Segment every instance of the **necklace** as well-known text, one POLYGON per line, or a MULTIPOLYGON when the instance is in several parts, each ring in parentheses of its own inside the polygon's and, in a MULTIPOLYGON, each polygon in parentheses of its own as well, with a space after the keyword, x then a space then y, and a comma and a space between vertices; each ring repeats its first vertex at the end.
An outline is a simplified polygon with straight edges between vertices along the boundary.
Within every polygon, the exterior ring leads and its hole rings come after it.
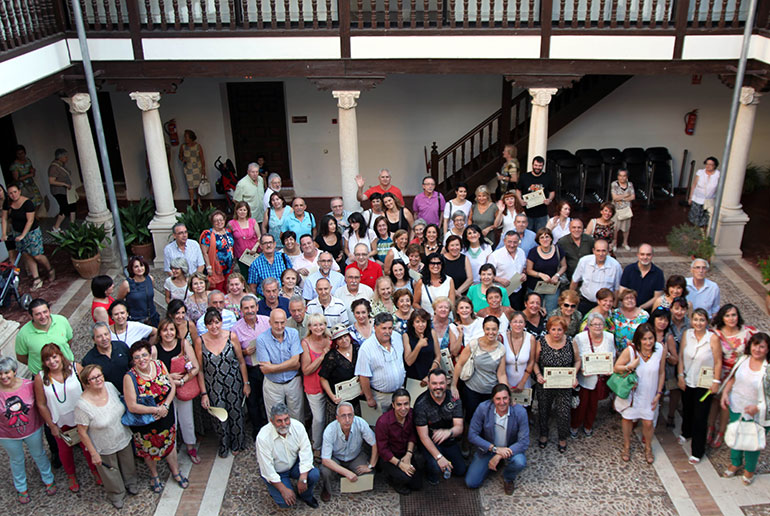
POLYGON ((66 380, 62 372, 64 390, 63 391, 63 397, 64 398, 60 399, 55 386, 56 381, 52 377, 50 378, 51 382, 51 386, 55 397, 57 401, 61 404, 65 403, 67 398, 66 387, 66 380))
POLYGON ((482 247, 480 246, 479 245, 478 250, 474 250, 473 247, 469 247, 467 253, 471 255, 474 259, 478 258, 478 257, 482 251, 482 247))
POLYGON ((116 324, 113 324, 114 333, 115 333, 117 340, 120 340, 125 343, 127 343, 128 324, 126 324, 126 330, 124 334, 124 338, 122 340, 119 337, 117 326, 116 324))

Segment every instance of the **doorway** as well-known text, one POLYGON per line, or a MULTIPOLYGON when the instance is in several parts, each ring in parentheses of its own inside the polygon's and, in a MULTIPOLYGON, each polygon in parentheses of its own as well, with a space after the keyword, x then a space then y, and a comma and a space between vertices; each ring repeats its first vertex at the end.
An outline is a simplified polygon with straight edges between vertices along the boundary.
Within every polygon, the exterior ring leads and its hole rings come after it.
POLYGON ((227 83, 227 90, 234 149, 235 154, 234 159, 238 176, 244 176, 248 164, 256 161, 258 156, 264 156, 266 169, 270 172, 276 172, 281 176, 284 186, 292 186, 289 158, 284 91, 283 82, 257 82, 255 83, 227 83))

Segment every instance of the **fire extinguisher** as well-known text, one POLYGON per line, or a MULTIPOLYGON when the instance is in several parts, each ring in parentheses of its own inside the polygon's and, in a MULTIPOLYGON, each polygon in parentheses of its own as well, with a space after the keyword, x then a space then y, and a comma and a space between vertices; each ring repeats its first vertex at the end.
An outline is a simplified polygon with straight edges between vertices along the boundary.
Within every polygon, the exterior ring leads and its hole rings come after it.
POLYGON ((695 126, 697 121, 697 109, 688 112, 685 116, 685 133, 688 135, 693 135, 695 130, 695 126))
POLYGON ((164 129, 169 136, 170 140, 170 144, 173 146, 179 146, 179 138, 177 133, 176 122, 174 118, 164 124, 164 129))

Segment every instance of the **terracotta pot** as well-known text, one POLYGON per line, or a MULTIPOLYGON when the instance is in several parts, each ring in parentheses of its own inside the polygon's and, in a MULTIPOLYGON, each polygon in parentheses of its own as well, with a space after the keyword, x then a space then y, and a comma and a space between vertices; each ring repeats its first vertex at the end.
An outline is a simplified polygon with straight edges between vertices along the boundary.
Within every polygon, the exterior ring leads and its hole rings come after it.
POLYGON ((81 260, 72 258, 72 264, 81 277, 85 279, 91 279, 98 275, 100 271, 101 257, 98 253, 93 257, 81 260))
POLYGON ((145 244, 132 244, 130 248, 132 255, 139 256, 143 257, 147 263, 152 264, 153 259, 154 255, 154 247, 153 243, 149 243, 145 244))

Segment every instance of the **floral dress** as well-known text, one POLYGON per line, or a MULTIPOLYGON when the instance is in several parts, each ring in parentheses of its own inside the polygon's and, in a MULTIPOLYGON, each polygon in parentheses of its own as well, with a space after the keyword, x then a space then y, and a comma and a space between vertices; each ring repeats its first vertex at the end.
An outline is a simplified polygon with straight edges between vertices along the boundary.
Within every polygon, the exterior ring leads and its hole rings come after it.
MULTIPOLYGON (((176 440, 176 429, 173 402, 166 416, 148 425, 131 427, 133 434, 136 455, 143 458, 159 461, 173 451, 176 440)), ((157 406, 165 402, 171 390, 171 381, 165 365, 161 361, 157 360, 153 362, 156 373, 154 378, 148 379, 139 374, 134 367, 128 373, 136 379, 137 396, 150 396, 154 398, 157 406)))
POLYGON ((606 240, 611 249, 613 245, 614 234, 615 230, 615 222, 611 220, 610 224, 601 224, 599 218, 594 219, 594 227, 592 235, 595 241, 601 239, 606 240))
POLYGON ((610 312, 610 319, 614 326, 615 346, 619 355, 629 344, 632 340, 637 327, 649 319, 649 314, 644 310, 640 310, 638 314, 633 318, 629 319, 624 315, 620 309, 616 308, 610 312))
POLYGON ((745 354, 747 344, 750 339, 757 331, 754 326, 744 325, 736 335, 728 337, 721 330, 716 328, 712 330, 719 338, 722 351, 722 365, 723 377, 729 373, 739 358, 745 354))
MULTIPOLYGON (((217 259, 222 268, 222 274, 227 275, 231 273, 234 265, 234 246, 235 240, 231 231, 227 228, 224 234, 215 234, 216 248, 216 253, 217 259)), ((201 246, 209 246, 212 229, 204 231, 201 235, 200 242, 201 246)))

